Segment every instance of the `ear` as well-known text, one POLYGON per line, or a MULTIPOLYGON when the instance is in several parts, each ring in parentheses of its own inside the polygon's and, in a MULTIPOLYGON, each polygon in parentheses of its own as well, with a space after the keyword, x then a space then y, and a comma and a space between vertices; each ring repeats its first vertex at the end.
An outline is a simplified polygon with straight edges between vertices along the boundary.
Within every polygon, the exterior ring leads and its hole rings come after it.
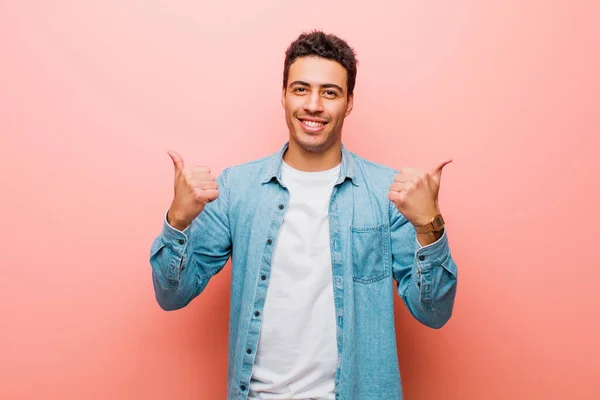
POLYGON ((281 104, 284 109, 285 109, 285 102, 286 88, 284 87, 282 87, 281 104))
POLYGON ((348 96, 348 98, 346 110, 345 117, 349 116, 353 108, 353 103, 354 93, 352 93, 352 94, 348 96))

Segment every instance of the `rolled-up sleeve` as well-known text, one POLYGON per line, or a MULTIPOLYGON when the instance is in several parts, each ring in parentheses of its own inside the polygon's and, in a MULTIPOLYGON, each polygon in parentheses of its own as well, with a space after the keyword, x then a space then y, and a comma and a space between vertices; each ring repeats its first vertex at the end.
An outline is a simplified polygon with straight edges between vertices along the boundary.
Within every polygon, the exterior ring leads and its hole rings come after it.
POLYGON ((392 256, 392 269, 394 278, 398 283, 398 293, 413 316, 422 323, 433 328, 441 328, 450 318, 452 314, 457 285, 457 267, 451 255, 446 229, 437 241, 426 246, 421 246, 416 239, 416 233, 411 223, 392 205, 390 224, 392 256))
POLYGON ((217 179, 219 190, 219 197, 212 202, 207 204, 201 214, 185 230, 180 231, 171 226, 167 221, 165 212, 161 233, 153 240, 150 253, 150 262, 152 269, 152 276, 156 299, 160 306, 166 310, 174 310, 184 307, 203 291, 211 277, 221 270, 231 255, 231 235, 228 215, 229 191, 227 176, 227 169, 217 179))

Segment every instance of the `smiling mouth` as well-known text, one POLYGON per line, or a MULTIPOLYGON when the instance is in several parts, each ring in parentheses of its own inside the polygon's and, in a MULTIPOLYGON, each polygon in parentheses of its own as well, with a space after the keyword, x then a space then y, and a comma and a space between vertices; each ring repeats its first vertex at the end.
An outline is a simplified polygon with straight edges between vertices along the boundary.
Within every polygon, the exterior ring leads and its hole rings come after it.
POLYGON ((300 122, 305 125, 312 128, 318 128, 323 126, 326 125, 327 122, 315 121, 310 120, 306 120, 299 118, 300 122))

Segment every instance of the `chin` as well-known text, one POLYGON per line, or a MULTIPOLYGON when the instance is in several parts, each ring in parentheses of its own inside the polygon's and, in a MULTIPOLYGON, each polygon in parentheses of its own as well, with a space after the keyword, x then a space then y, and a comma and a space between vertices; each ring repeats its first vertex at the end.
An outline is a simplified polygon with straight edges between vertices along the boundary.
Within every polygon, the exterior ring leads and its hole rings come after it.
POLYGON ((294 139, 297 144, 305 151, 314 153, 323 152, 332 146, 334 142, 331 138, 327 136, 323 136, 319 135, 316 139, 312 136, 302 132, 294 134, 294 139))

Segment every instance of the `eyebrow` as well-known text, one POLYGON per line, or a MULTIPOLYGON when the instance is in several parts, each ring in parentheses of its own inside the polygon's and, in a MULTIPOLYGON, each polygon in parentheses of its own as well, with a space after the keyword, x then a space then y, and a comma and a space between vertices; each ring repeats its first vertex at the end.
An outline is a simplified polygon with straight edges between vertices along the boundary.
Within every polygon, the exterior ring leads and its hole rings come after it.
MULTIPOLYGON (((319 86, 322 88, 334 88, 338 90, 343 94, 344 94, 344 90, 338 85, 331 83, 326 83, 328 84, 323 84, 319 86)), ((308 83, 303 81, 294 81, 289 85, 290 87, 296 85, 304 86, 308 87, 312 86, 308 83)))

